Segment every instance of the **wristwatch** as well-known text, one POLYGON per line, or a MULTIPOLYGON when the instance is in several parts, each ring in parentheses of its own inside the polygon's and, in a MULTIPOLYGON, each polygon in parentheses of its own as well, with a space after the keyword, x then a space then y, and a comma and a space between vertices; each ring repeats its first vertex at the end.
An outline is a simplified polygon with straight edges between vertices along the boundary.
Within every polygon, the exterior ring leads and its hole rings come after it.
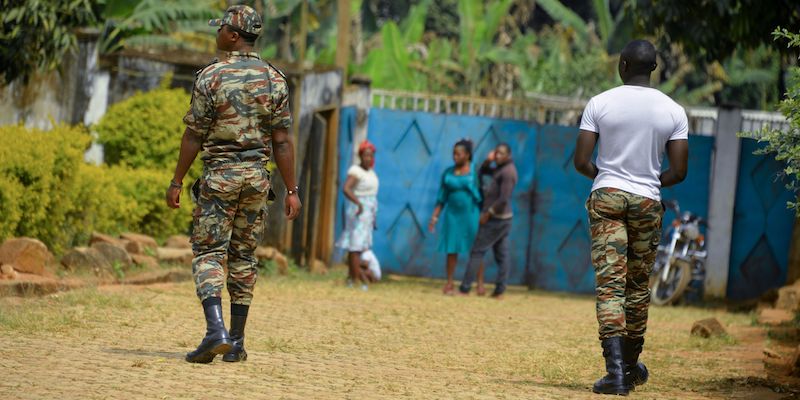
POLYGON ((290 195, 297 194, 299 190, 299 186, 296 186, 292 189, 287 189, 287 195, 290 195))

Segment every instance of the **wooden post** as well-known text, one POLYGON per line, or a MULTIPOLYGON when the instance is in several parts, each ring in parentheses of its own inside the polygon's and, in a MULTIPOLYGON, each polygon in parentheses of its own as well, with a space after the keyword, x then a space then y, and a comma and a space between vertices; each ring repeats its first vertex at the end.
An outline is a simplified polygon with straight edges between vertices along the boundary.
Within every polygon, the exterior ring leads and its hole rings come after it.
POLYGON ((305 56, 307 44, 307 30, 308 8, 308 4, 307 0, 302 0, 301 4, 300 27, 299 37, 298 44, 298 64, 302 72, 305 60, 305 56))
MULTIPOLYGON (((315 254, 326 264, 330 262, 333 256, 334 230, 337 194, 338 190, 338 162, 339 158, 338 149, 341 102, 333 111, 330 118, 324 145, 325 149, 323 180, 321 190, 321 196, 317 246, 315 254)), ((341 72, 342 95, 347 82, 347 68, 350 57, 350 0, 337 0, 337 48, 335 60, 337 66, 341 72)), ((310 264, 315 260, 309 260, 310 264)))
POLYGON ((349 0, 337 0, 337 47, 335 60, 336 66, 342 69, 342 81, 344 86, 347 81, 347 69, 350 56, 349 52, 350 46, 350 23, 351 25, 350 10, 351 6, 349 0))

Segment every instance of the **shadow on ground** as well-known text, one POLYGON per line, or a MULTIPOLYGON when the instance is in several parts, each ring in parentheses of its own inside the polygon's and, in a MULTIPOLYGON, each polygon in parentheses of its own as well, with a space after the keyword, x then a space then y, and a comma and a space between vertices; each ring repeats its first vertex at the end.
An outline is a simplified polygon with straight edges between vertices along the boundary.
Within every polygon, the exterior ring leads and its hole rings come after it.
POLYGON ((115 354, 127 355, 144 356, 148 357, 161 358, 184 359, 186 353, 180 352, 152 351, 142 350, 141 349, 137 350, 117 348, 110 348, 102 350, 105 352, 115 354))

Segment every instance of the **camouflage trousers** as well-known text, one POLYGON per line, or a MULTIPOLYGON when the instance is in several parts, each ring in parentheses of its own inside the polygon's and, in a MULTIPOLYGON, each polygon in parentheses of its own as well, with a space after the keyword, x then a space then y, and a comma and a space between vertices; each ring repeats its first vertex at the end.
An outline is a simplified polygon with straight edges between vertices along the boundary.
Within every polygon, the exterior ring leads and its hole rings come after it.
POLYGON ((236 166, 205 170, 201 179, 196 207, 193 214, 192 248, 194 255, 192 266, 197 295, 201 301, 211 297, 220 297, 226 280, 232 304, 250 305, 257 276, 257 260, 255 256, 255 250, 262 237, 266 212, 266 200, 270 185, 268 172, 261 166, 255 167, 251 165, 246 167, 236 166), (223 266, 227 257, 227 275, 223 266))
POLYGON ((591 255, 596 278, 596 310, 599 327, 599 336, 601 340, 614 336, 643 337, 646 329, 650 299, 649 276, 652 270, 661 234, 661 228, 664 209, 659 201, 611 188, 602 188, 592 192, 586 203, 591 230, 592 242, 591 255))

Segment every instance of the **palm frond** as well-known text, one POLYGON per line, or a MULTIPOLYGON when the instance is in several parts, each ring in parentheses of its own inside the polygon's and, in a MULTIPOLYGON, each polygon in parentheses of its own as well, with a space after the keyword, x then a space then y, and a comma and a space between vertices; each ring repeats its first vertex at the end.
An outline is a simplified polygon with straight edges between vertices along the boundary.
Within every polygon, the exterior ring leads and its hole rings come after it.
POLYGON ((537 5, 541 6, 553 19, 562 24, 575 30, 582 39, 586 40, 589 34, 589 30, 586 22, 577 14, 565 6, 558 0, 537 0, 537 5))

